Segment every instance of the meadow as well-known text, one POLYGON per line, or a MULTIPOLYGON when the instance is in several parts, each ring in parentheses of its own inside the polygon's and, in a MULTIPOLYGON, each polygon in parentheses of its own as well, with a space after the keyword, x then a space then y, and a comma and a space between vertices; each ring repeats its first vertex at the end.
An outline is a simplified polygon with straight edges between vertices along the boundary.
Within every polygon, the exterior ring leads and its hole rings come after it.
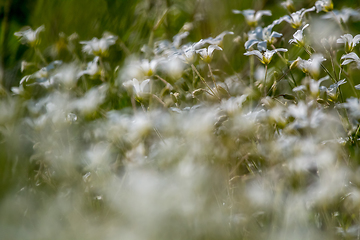
POLYGON ((352 1, 296 1, 144 0, 120 1, 101 0, 35 1, 5 0, 0 3, 0 239, 121 239, 229 239, 360 239, 360 21, 359 3, 352 1))

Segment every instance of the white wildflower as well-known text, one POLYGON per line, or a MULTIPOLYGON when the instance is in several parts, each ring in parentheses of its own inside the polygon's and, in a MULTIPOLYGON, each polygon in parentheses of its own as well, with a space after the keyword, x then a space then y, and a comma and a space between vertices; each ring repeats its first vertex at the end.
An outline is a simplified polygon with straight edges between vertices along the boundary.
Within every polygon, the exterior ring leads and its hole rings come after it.
POLYGON ((285 1, 281 3, 281 6, 288 10, 289 12, 293 12, 295 11, 294 4, 293 0, 285 0, 285 1))
POLYGON ((341 60, 345 60, 340 64, 342 65, 346 65, 350 63, 355 62, 357 64, 357 68, 359 68, 360 70, 360 59, 356 53, 352 52, 347 54, 346 54, 341 57, 341 60))
POLYGON ((18 37, 19 37, 21 43, 24 44, 28 44, 32 47, 36 46, 40 42, 39 35, 40 32, 45 30, 44 24, 34 31, 32 28, 28 27, 24 27, 22 31, 16 32, 13 34, 18 37))
POLYGON ((348 98, 347 100, 346 98, 346 103, 341 104, 338 106, 343 107, 349 110, 351 116, 357 119, 360 119, 360 106, 359 99, 357 98, 348 98))
POLYGON ((333 10, 333 5, 332 0, 320 0, 315 2, 316 11, 317 13, 321 11, 328 12, 333 10))
POLYGON ((350 34, 345 34, 338 38, 336 42, 341 44, 345 44, 345 51, 348 53, 352 51, 353 51, 354 47, 360 42, 360 34, 359 34, 354 37, 350 34))
POLYGON ((223 49, 216 45, 211 45, 207 48, 203 48, 195 51, 200 55, 200 57, 204 62, 209 63, 212 61, 213 57, 214 50, 218 50, 223 51, 221 50, 223 49))
POLYGON ((123 83, 124 87, 128 88, 132 88, 133 89, 136 96, 137 100, 141 100, 147 92, 146 93, 146 88, 148 84, 150 81, 150 79, 147 79, 141 82, 141 83, 135 78, 131 79, 133 80, 129 80, 123 83))
POLYGON ((280 49, 270 50, 266 49, 266 51, 265 52, 261 52, 257 50, 249 51, 243 54, 247 56, 254 55, 264 64, 266 64, 266 65, 270 63, 274 54, 277 52, 286 52, 289 50, 282 48, 278 48, 280 49))
POLYGON ((271 30, 273 27, 281 21, 274 21, 273 23, 264 28, 258 27, 254 30, 250 31, 248 34, 248 41, 245 42, 245 49, 249 49, 251 47, 255 44, 257 44, 258 49, 261 51, 265 51, 267 47, 267 44, 271 44, 275 43, 275 38, 279 38, 283 35, 282 34, 271 30))
POLYGON ((140 68, 141 68, 144 75, 147 76, 152 76, 156 72, 156 68, 159 62, 158 60, 154 59, 153 58, 150 62, 148 59, 142 59, 140 63, 140 68))
POLYGON ((115 44, 116 41, 118 37, 113 35, 110 35, 106 36, 102 37, 104 38, 99 39, 95 37, 92 40, 88 41, 81 41, 80 44, 84 44, 83 48, 83 52, 97 56, 104 57, 108 56, 109 52, 108 51, 110 46, 115 44))
POLYGON ((99 65, 99 56, 96 56, 92 61, 87 64, 87 66, 86 70, 82 71, 81 70, 78 74, 78 78, 79 77, 86 74, 86 75, 90 75, 93 79, 94 78, 101 75, 101 69, 99 65))
POLYGON ((299 57, 291 64, 290 68, 292 68, 296 66, 300 69, 305 73, 309 73, 313 78, 317 78, 319 76, 320 72, 320 67, 322 62, 326 60, 321 54, 313 54, 310 59, 306 60, 304 60, 299 57))
POLYGON ((71 104, 72 107, 80 112, 85 115, 92 113, 104 102, 108 88, 108 85, 103 84, 98 87, 95 87, 86 92, 84 96, 81 98, 74 100, 71 104))
POLYGON ((289 17, 289 15, 282 17, 282 21, 283 20, 289 23, 292 27, 296 29, 302 26, 302 20, 305 14, 305 13, 313 11, 315 11, 315 7, 313 7, 308 9, 302 8, 301 10, 291 13, 289 17))
POLYGON ((289 40, 290 45, 291 44, 294 44, 298 46, 304 46, 305 42, 304 41, 304 37, 303 35, 304 29, 308 27, 309 25, 310 24, 306 24, 301 30, 297 30, 293 35, 294 38, 289 40))
POLYGON ((245 18, 246 21, 248 25, 252 27, 256 27, 258 24, 258 22, 263 15, 270 16, 272 15, 270 10, 261 10, 257 11, 250 9, 246 10, 242 10, 244 11, 237 10, 233 10, 231 11, 235 14, 242 14, 245 18))
POLYGON ((189 35, 189 32, 187 31, 180 33, 174 36, 173 39, 173 45, 176 47, 174 48, 179 48, 181 45, 181 41, 189 35))
POLYGON ((339 11, 340 10, 334 10, 331 12, 329 12, 322 16, 321 18, 326 19, 330 19, 334 18, 337 22, 341 22, 341 21, 345 23, 349 21, 350 17, 351 18, 354 20, 359 20, 360 18, 360 12, 351 8, 344 8, 339 11))
POLYGON ((233 35, 234 33, 230 31, 224 31, 214 38, 210 37, 206 39, 202 40, 202 44, 206 44, 207 43, 211 45, 216 45, 220 47, 221 49, 223 46, 223 38, 227 35, 233 35))

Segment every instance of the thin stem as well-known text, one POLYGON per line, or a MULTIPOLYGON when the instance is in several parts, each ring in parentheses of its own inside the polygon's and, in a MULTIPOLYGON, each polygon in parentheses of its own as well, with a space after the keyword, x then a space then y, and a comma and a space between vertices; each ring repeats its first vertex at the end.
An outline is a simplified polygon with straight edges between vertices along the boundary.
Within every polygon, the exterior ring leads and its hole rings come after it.
POLYGON ((223 58, 228 65, 229 65, 231 69, 237 77, 240 81, 241 79, 239 75, 235 70, 231 64, 230 63, 227 57, 223 51, 223 58))
POLYGON ((163 105, 163 107, 165 107, 165 103, 157 96, 154 94, 150 95, 157 100, 157 101, 163 105))
POLYGON ((335 14, 332 10, 331 13, 333 16, 335 20, 338 24, 343 32, 345 32, 345 30, 341 23, 341 20, 337 18, 336 14, 335 14))
POLYGON ((103 62, 101 57, 99 57, 99 62, 102 69, 101 74, 101 81, 104 82, 105 82, 106 78, 105 80, 106 76, 106 71, 105 66, 103 62))
POLYGON ((160 75, 155 75, 155 77, 156 77, 160 80, 171 90, 173 89, 173 86, 168 82, 164 79, 159 76, 160 75))
POLYGON ((265 64, 265 69, 264 84, 264 96, 265 98, 267 94, 266 87, 266 81, 268 68, 268 64, 265 64))
POLYGON ((254 57, 255 56, 251 55, 249 60, 250 60, 250 87, 253 87, 254 83, 254 57))
POLYGON ((42 62, 46 65, 48 65, 48 64, 41 52, 38 48, 39 47, 36 47, 34 48, 36 53, 40 58, 42 62))
MULTIPOLYGON (((321 62, 320 64, 323 69, 329 76, 334 82, 334 83, 338 82, 336 80, 326 68, 321 62)), ((312 54, 306 47, 305 45, 303 46, 305 51, 309 54, 310 57, 312 54)))
POLYGON ((149 47, 152 47, 153 43, 154 35, 155 32, 164 21, 166 18, 167 12, 168 14, 169 9, 166 9, 163 14, 162 14, 160 18, 151 30, 149 39, 148 44, 149 47))
MULTIPOLYGON (((356 97, 358 98, 358 94, 356 90, 354 85, 353 80, 349 73, 346 74, 347 75, 349 82, 356 97)), ((343 66, 341 66, 340 71, 341 71, 345 74, 345 71, 343 70, 343 66)))
POLYGON ((211 77, 213 81, 215 87, 219 95, 219 93, 218 86, 217 86, 214 75, 213 74, 210 64, 208 62, 208 66, 211 77))
POLYGON ((218 98, 220 100, 221 100, 215 93, 212 89, 207 83, 205 80, 200 74, 197 70, 195 66, 192 64, 192 66, 191 64, 192 68, 196 73, 203 83, 208 87, 212 94, 218 98))

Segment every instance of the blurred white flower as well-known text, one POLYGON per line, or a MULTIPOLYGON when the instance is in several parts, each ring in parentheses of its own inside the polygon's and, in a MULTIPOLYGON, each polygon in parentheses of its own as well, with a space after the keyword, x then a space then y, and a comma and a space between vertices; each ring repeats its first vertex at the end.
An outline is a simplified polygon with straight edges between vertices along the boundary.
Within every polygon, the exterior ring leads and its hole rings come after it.
POLYGON ((315 2, 316 11, 317 13, 321 11, 328 12, 333 10, 333 5, 332 0, 320 0, 315 2))
POLYGON ((292 91, 296 92, 305 90, 309 90, 311 95, 312 96, 316 99, 319 96, 320 92, 320 84, 324 81, 329 79, 331 77, 327 76, 318 80, 310 79, 307 78, 303 81, 307 84, 305 85, 301 85, 294 88, 293 89, 292 91))
POLYGON ((345 23, 351 18, 354 20, 359 20, 360 18, 360 12, 351 8, 344 8, 339 11, 340 10, 334 10, 323 15, 321 18, 326 19, 336 18, 334 19, 338 22, 340 22, 341 21, 345 23))
POLYGON ((37 84, 42 85, 45 87, 47 87, 53 84, 54 83, 50 73, 52 71, 58 66, 62 64, 62 61, 56 60, 48 65, 48 66, 42 68, 38 71, 30 75, 28 75, 24 77, 20 80, 20 84, 21 86, 24 82, 28 82, 30 79, 34 79, 37 81, 33 84, 37 84))
POLYGON ((301 69, 304 73, 309 73, 313 78, 317 79, 320 73, 320 67, 322 62, 327 60, 321 55, 323 54, 313 54, 310 59, 306 60, 304 60, 299 57, 290 65, 290 68, 292 68, 296 66, 301 69))
POLYGON ((183 58, 185 63, 190 64, 194 63, 196 59, 196 50, 194 46, 196 45, 194 44, 190 45, 192 46, 185 46, 182 48, 183 54, 183 58))
POLYGON ((80 41, 80 44, 84 44, 83 48, 83 52, 97 56, 104 57, 108 56, 109 52, 108 51, 110 46, 115 44, 116 41, 118 37, 113 35, 110 35, 106 36, 102 37, 104 38, 99 39, 95 37, 92 40, 88 41, 80 41))
POLYGON ((36 46, 40 42, 39 35, 40 32, 45 30, 45 29, 44 25, 38 27, 35 31, 31 29, 33 28, 28 27, 24 27, 23 30, 14 33, 15 36, 17 36, 22 44, 28 44, 32 47, 36 46))
POLYGON ((235 9, 231 11, 235 14, 242 14, 245 18, 246 21, 248 25, 252 27, 256 27, 258 24, 258 22, 263 15, 267 16, 271 16, 272 15, 270 10, 262 10, 256 11, 251 9, 245 10, 239 11, 241 10, 235 10, 235 9))
POLYGON ((179 48, 181 45, 181 41, 189 35, 189 32, 187 31, 180 33, 174 36, 173 39, 173 45, 176 47, 174 48, 179 48))
POLYGON ((345 44, 345 52, 350 53, 354 48, 360 41, 360 34, 359 34, 354 37, 350 34, 345 34, 338 38, 336 42, 341 44, 345 44))
POLYGON ((152 59, 150 62, 148 59, 142 59, 140 63, 140 67, 142 70, 144 75, 147 76, 152 76, 156 72, 156 68, 159 62, 160 61, 156 59, 152 59))
POLYGON ((72 88, 77 85, 76 84, 78 79, 79 71, 80 73, 78 66, 77 66, 74 64, 68 64, 61 67, 61 68, 57 70, 56 74, 51 78, 55 79, 53 80, 60 83, 66 87, 67 88, 72 88))
POLYGON ((357 119, 357 120, 360 119, 360 106, 359 99, 357 98, 348 98, 347 100, 346 98, 346 103, 339 104, 340 107, 343 107, 349 110, 351 116, 357 119))
POLYGON ((173 79, 176 80, 180 79, 183 73, 185 67, 185 63, 179 57, 175 55, 175 56, 170 57, 163 63, 162 67, 163 69, 167 74, 169 76, 173 79))
POLYGON ((258 58, 261 62, 262 63, 266 65, 270 63, 274 54, 277 52, 286 52, 289 50, 282 48, 278 48, 280 49, 270 50, 266 49, 266 51, 265 52, 261 52, 257 50, 249 51, 243 54, 247 56, 254 55, 258 58))
POLYGON ((313 11, 315 11, 315 7, 313 7, 308 9, 302 8, 301 10, 291 13, 289 17, 289 15, 282 17, 282 21, 283 20, 289 23, 292 27, 296 29, 302 26, 302 20, 305 14, 305 13, 313 11))
POLYGON ((218 50, 222 51, 223 49, 216 45, 211 45, 207 48, 203 48, 195 51, 200 55, 200 57, 204 62, 209 63, 212 61, 213 57, 214 50, 218 50))
POLYGON ((352 52, 347 54, 346 54, 341 57, 341 60, 345 60, 340 64, 342 65, 346 65, 350 63, 355 62, 358 69, 359 68, 360 70, 360 59, 356 53, 352 52))
POLYGON ((87 170, 91 170, 94 171, 99 169, 100 168, 109 168, 109 163, 111 159, 110 149, 111 147, 108 143, 104 142, 100 142, 90 147, 90 149, 85 152, 87 166, 87 170))
POLYGON ((290 12, 294 12, 295 10, 293 0, 286 0, 283 2, 281 2, 281 6, 288 10, 290 12))
POLYGON ((304 29, 308 27, 309 25, 310 24, 306 24, 301 30, 297 30, 293 35, 293 39, 290 39, 289 42, 290 44, 294 44, 300 47, 303 46, 304 46, 305 42, 304 43, 304 38, 303 33, 304 29))
POLYGON ((228 99, 222 99, 220 106, 220 109, 227 112, 227 114, 232 115, 233 115, 240 112, 242 108, 243 103, 245 102, 248 96, 244 94, 245 95, 243 95, 236 97, 232 97, 228 99))
POLYGON ((99 65, 99 56, 96 56, 92 61, 87 64, 87 69, 79 72, 77 77, 79 78, 80 77, 83 75, 89 75, 93 78, 94 78, 101 75, 101 69, 99 65))
POLYGON ((123 83, 124 87, 128 89, 131 88, 136 92, 133 93, 135 93, 137 100, 141 100, 142 98, 147 92, 145 91, 147 86, 150 81, 150 79, 147 79, 141 82, 141 83, 135 78, 131 79, 133 80, 129 80, 123 83))
POLYGON ((214 38, 210 37, 206 39, 202 40, 202 44, 206 44, 207 43, 211 45, 216 45, 220 47, 221 49, 223 46, 223 38, 227 35, 233 35, 234 33, 230 31, 224 31, 214 38))
POLYGON ((245 49, 247 50, 254 45, 257 44, 257 48, 261 51, 265 51, 267 47, 267 44, 271 44, 275 43, 275 38, 279 38, 283 35, 282 34, 271 30, 273 27, 281 21, 274 21, 273 23, 264 28, 258 27, 254 30, 250 31, 248 34, 248 39, 245 43, 245 49))
POLYGON ((75 100, 71 103, 72 108, 76 109, 77 110, 84 115, 86 115, 94 112, 104 101, 106 97, 106 93, 108 89, 108 85, 103 84, 98 87, 95 87, 86 92, 84 96, 75 100))

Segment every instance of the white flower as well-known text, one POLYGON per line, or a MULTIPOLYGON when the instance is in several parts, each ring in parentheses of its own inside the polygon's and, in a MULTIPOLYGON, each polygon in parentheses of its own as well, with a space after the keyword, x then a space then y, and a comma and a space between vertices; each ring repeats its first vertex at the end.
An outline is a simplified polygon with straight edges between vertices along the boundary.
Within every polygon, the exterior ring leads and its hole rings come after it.
POLYGON ((135 92, 135 93, 137 100, 141 100, 144 94, 146 94, 145 89, 150 81, 150 79, 147 79, 141 82, 141 83, 135 78, 131 79, 133 80, 129 80, 123 83, 124 87, 129 88, 131 88, 132 87, 135 92))
POLYGON ((263 15, 270 16, 272 15, 270 10, 263 10, 257 11, 250 9, 246 10, 242 10, 244 11, 237 10, 233 10, 231 11, 235 14, 242 14, 245 18, 245 19, 249 26, 254 27, 258 25, 258 22, 263 15))
POLYGON ((293 13, 292 12, 290 16, 288 15, 282 17, 282 21, 283 20, 289 23, 293 28, 297 28, 301 27, 302 23, 302 20, 305 14, 305 13, 310 12, 315 10, 315 7, 313 7, 308 9, 303 8, 300 10, 293 13))
POLYGON ((353 19, 358 20, 360 19, 360 12, 351 8, 344 8, 339 11, 337 10, 333 10, 332 12, 328 12, 320 18, 327 19, 335 18, 335 20, 339 22, 341 21, 345 23, 347 23, 351 16, 353 19))
POLYGON ((76 84, 78 79, 79 69, 75 64, 67 64, 59 69, 55 75, 52 78, 64 85, 65 87, 70 88, 74 87, 76 84))
POLYGON ((332 0, 320 0, 315 2, 316 11, 317 13, 321 11, 328 12, 333 10, 333 5, 332 0))
POLYGON ((266 49, 266 51, 262 53, 261 52, 257 50, 249 51, 243 54, 247 56, 253 55, 257 56, 260 61, 264 64, 269 64, 271 62, 273 55, 277 52, 286 52, 289 50, 282 48, 278 48, 280 49, 270 50, 266 49))
POLYGON ((327 80, 331 77, 327 76, 318 80, 311 79, 307 78, 304 79, 304 81, 307 86, 303 85, 298 86, 298 87, 293 88, 293 90, 292 91, 296 92, 305 90, 309 90, 311 95, 315 98, 317 98, 319 95, 321 86, 320 85, 322 82, 327 80))
POLYGON ((354 37, 350 34, 346 34, 337 39, 337 43, 341 43, 345 44, 345 50, 347 53, 351 52, 354 48, 360 41, 360 34, 359 34, 354 37))
POLYGON ((72 101, 71 106, 81 112, 81 113, 85 115, 93 112, 104 102, 108 88, 109 88, 108 85, 103 84, 98 87, 95 87, 86 92, 84 96, 81 98, 72 101))
POLYGON ((45 30, 44 24, 34 31, 32 28, 28 27, 24 27, 22 31, 16 32, 13 34, 18 37, 19 37, 21 43, 24 44, 28 44, 33 47, 33 46, 37 45, 40 41, 39 38, 39 34, 40 32, 45 30))
POLYGON ((200 57, 204 62, 209 63, 212 61, 214 50, 218 50, 222 51, 223 49, 216 45, 211 45, 207 48, 203 48, 195 51, 200 55, 200 57))
POLYGON ((211 45, 216 45, 220 47, 223 47, 223 38, 227 35, 233 35, 234 33, 230 31, 224 31, 214 38, 210 37, 206 39, 202 40, 201 41, 202 44, 206 44, 207 43, 211 45))
POLYGON ((173 46, 174 44, 175 48, 179 48, 181 45, 181 43, 182 39, 186 38, 189 34, 189 32, 187 31, 180 33, 174 36, 173 39, 173 46))
POLYGON ((290 12, 296 11, 294 9, 294 4, 292 0, 287 0, 281 3, 282 8, 283 7, 289 11, 290 12))
POLYGON ((88 54, 92 54, 96 56, 101 56, 105 57, 108 56, 108 50, 111 45, 114 45, 118 37, 113 35, 109 35, 100 39, 96 38, 97 37, 94 38, 90 41, 81 41, 80 44, 84 44, 82 51, 84 52, 88 54))
POLYGON ((341 104, 340 107, 342 107, 346 108, 350 111, 350 115, 355 118, 358 119, 360 119, 360 106, 359 99, 357 98, 348 98, 347 100, 346 98, 346 103, 341 104))
POLYGON ((294 38, 289 40, 290 45, 291 44, 294 44, 298 46, 303 46, 305 43, 303 37, 303 33, 304 29, 308 27, 309 25, 310 24, 306 24, 301 30, 297 30, 293 35, 294 38))
POLYGON ((97 55, 92 61, 87 64, 87 66, 86 70, 79 72, 77 77, 79 78, 80 77, 85 74, 89 75, 93 78, 101 74, 101 68, 99 66, 99 58, 97 55))
POLYGON ((190 46, 187 46, 183 47, 183 59, 187 64, 191 64, 195 62, 196 58, 196 50, 194 48, 194 44, 190 46))
POLYGON ((249 49, 251 47, 255 44, 257 44, 258 49, 262 51, 265 51, 267 47, 267 43, 272 44, 275 42, 275 38, 279 38, 283 35, 282 34, 271 30, 277 24, 281 22, 282 21, 276 20, 271 24, 264 28, 258 27, 254 30, 250 31, 248 34, 248 40, 245 44, 245 49, 249 49))
POLYGON ((140 63, 140 67, 142 70, 144 75, 147 76, 151 76, 155 73, 156 69, 157 66, 159 61, 155 59, 154 59, 150 61, 147 59, 142 59, 140 63))
POLYGON ((345 60, 340 64, 342 65, 346 65, 350 63, 355 62, 357 64, 357 68, 359 68, 360 70, 360 59, 356 53, 352 52, 347 54, 346 54, 341 57, 341 60, 345 60))
POLYGON ((313 54, 310 59, 306 60, 304 60, 299 57, 291 64, 290 68, 292 68, 296 66, 301 69, 304 73, 309 73, 313 78, 317 78, 319 76, 321 63, 326 60, 321 54, 313 54))
POLYGON ((51 71, 57 66, 63 64, 61 63, 63 62, 58 60, 51 63, 47 66, 42 68, 38 71, 30 75, 28 75, 22 78, 20 82, 20 85, 24 83, 24 82, 28 82, 30 79, 34 79, 36 80, 36 84, 42 85, 46 87, 52 84, 52 79, 50 79, 50 71, 51 71))
POLYGON ((176 80, 180 79, 183 73, 183 71, 185 67, 185 63, 176 55, 173 56, 168 58, 167 58, 163 65, 163 69, 172 79, 176 80))

